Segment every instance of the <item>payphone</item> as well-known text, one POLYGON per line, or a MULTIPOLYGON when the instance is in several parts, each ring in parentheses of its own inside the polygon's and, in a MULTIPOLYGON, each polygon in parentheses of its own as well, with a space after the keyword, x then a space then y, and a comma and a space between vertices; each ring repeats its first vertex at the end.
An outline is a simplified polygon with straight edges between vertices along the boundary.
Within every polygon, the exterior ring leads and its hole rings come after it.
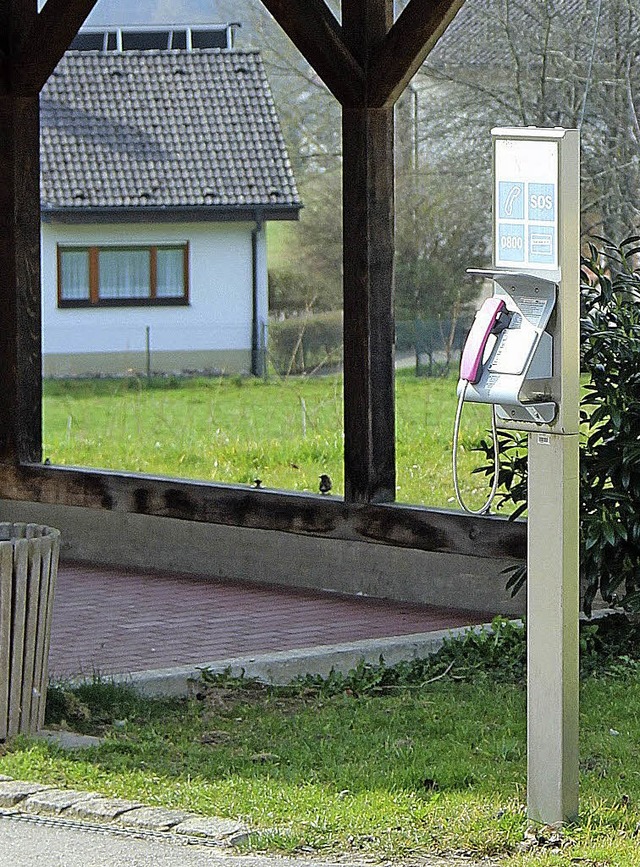
POLYGON ((492 406, 492 432, 496 443, 496 428, 577 434, 578 397, 574 374, 578 366, 579 274, 579 169, 578 134, 576 130, 527 128, 493 130, 493 267, 486 270, 470 269, 468 273, 485 278, 493 290, 476 315, 462 352, 453 451, 454 486, 460 507, 476 515, 488 512, 497 486, 499 456, 494 449, 494 485, 484 506, 472 511, 462 499, 457 478, 457 446, 463 402, 486 403, 492 406))
POLYGON ((551 385, 553 366, 553 337, 546 329, 556 303, 558 286, 554 281, 525 273, 472 270, 474 274, 493 279, 493 296, 485 300, 475 317, 461 356, 460 375, 457 391, 458 398, 453 441, 453 477, 457 501, 463 509, 472 514, 483 514, 488 511, 498 487, 499 463, 497 428, 501 423, 551 424, 559 408, 553 397, 551 385), (492 431, 494 446, 494 479, 488 498, 480 509, 473 510, 463 500, 458 481, 457 450, 464 401, 492 404, 492 431))
POLYGON ((476 315, 462 354, 453 447, 454 486, 461 507, 475 514, 486 514, 499 484, 498 427, 528 432, 527 607, 527 803, 529 819, 550 824, 575 819, 578 811, 578 622, 579 600, 579 276, 580 236, 579 135, 578 130, 522 128, 493 129, 493 268, 471 272, 485 278, 493 290, 476 315), (494 479, 489 497, 480 510, 470 510, 463 501, 458 486, 456 454, 463 405, 468 402, 491 404, 494 445, 494 479))

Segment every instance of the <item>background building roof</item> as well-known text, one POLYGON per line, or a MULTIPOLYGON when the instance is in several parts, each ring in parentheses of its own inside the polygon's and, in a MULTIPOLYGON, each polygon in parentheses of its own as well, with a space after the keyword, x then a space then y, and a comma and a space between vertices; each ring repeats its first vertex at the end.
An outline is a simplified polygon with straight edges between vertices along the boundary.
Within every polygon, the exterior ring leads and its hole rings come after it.
POLYGON ((227 216, 262 207, 266 216, 296 214, 301 205, 262 61, 257 51, 213 50, 186 51, 67 52, 41 94, 41 194, 43 212, 129 211, 194 210, 227 216))
POLYGON ((436 69, 446 67, 503 67, 512 61, 510 37, 518 33, 518 49, 523 52, 540 31, 550 22, 565 28, 587 26, 590 37, 595 25, 597 0, 547 0, 543 3, 532 3, 527 0, 511 0, 507 3, 496 0, 466 0, 428 57, 426 63, 428 68, 436 69))

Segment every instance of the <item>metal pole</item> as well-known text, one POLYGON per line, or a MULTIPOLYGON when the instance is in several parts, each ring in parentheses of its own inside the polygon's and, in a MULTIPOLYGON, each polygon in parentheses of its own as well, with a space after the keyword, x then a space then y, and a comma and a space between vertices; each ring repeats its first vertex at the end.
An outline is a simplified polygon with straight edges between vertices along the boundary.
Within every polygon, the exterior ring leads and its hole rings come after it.
POLYGON ((527 633, 528 651, 527 655, 528 675, 527 697, 528 817, 534 821, 550 824, 576 820, 578 813, 578 666, 579 556, 578 435, 533 433, 529 434, 528 596, 527 633))
POLYGON ((151 378, 151 359, 150 336, 150 326, 146 326, 146 373, 147 381, 150 382, 151 378))

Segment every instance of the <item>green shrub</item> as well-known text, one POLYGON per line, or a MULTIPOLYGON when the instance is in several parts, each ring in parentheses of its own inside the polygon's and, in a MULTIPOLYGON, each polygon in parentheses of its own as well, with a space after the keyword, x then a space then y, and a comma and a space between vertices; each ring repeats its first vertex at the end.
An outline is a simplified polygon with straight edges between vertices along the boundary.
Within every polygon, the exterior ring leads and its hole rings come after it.
MULTIPOLYGON (((602 251, 590 244, 590 256, 582 260, 581 311, 581 353, 582 371, 589 376, 581 403, 580 509, 582 606, 588 615, 598 590, 606 602, 620 605, 628 610, 640 610, 640 273, 634 268, 634 259, 640 252, 639 237, 630 237, 616 247, 606 242, 602 251)), ((500 432, 500 493, 498 508, 508 502, 517 506, 511 518, 518 517, 526 508, 527 457, 525 436, 500 432)), ((489 463, 475 471, 493 476, 493 445, 483 441, 478 448, 486 454, 489 463)), ((515 593, 521 588, 526 577, 524 566, 513 570, 508 584, 515 593)))
POLYGON ((305 316, 294 317, 278 322, 271 323, 269 330, 269 357, 274 368, 281 375, 306 373, 320 367, 341 363, 343 334, 341 310, 305 316))

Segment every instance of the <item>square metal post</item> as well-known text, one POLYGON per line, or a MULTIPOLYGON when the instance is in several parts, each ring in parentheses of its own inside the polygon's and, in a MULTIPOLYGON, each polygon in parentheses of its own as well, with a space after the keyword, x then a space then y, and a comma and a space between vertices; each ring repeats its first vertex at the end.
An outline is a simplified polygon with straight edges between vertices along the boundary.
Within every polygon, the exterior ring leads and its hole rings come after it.
POLYGON ((528 436, 529 446, 528 495, 527 664, 527 798, 529 819, 547 824, 576 820, 578 813, 578 668, 579 554, 578 435, 557 435, 530 432, 528 436))
POLYGON ((535 386, 558 407, 554 420, 547 424, 500 421, 501 427, 528 431, 529 454, 528 477, 527 638, 527 758, 528 772, 527 811, 530 819, 547 825, 576 820, 578 813, 579 603, 579 375, 580 169, 578 130, 524 128, 494 130, 494 266, 556 282, 558 299, 547 329, 553 340, 551 377, 535 386), (513 208, 505 197, 511 191, 513 208))

